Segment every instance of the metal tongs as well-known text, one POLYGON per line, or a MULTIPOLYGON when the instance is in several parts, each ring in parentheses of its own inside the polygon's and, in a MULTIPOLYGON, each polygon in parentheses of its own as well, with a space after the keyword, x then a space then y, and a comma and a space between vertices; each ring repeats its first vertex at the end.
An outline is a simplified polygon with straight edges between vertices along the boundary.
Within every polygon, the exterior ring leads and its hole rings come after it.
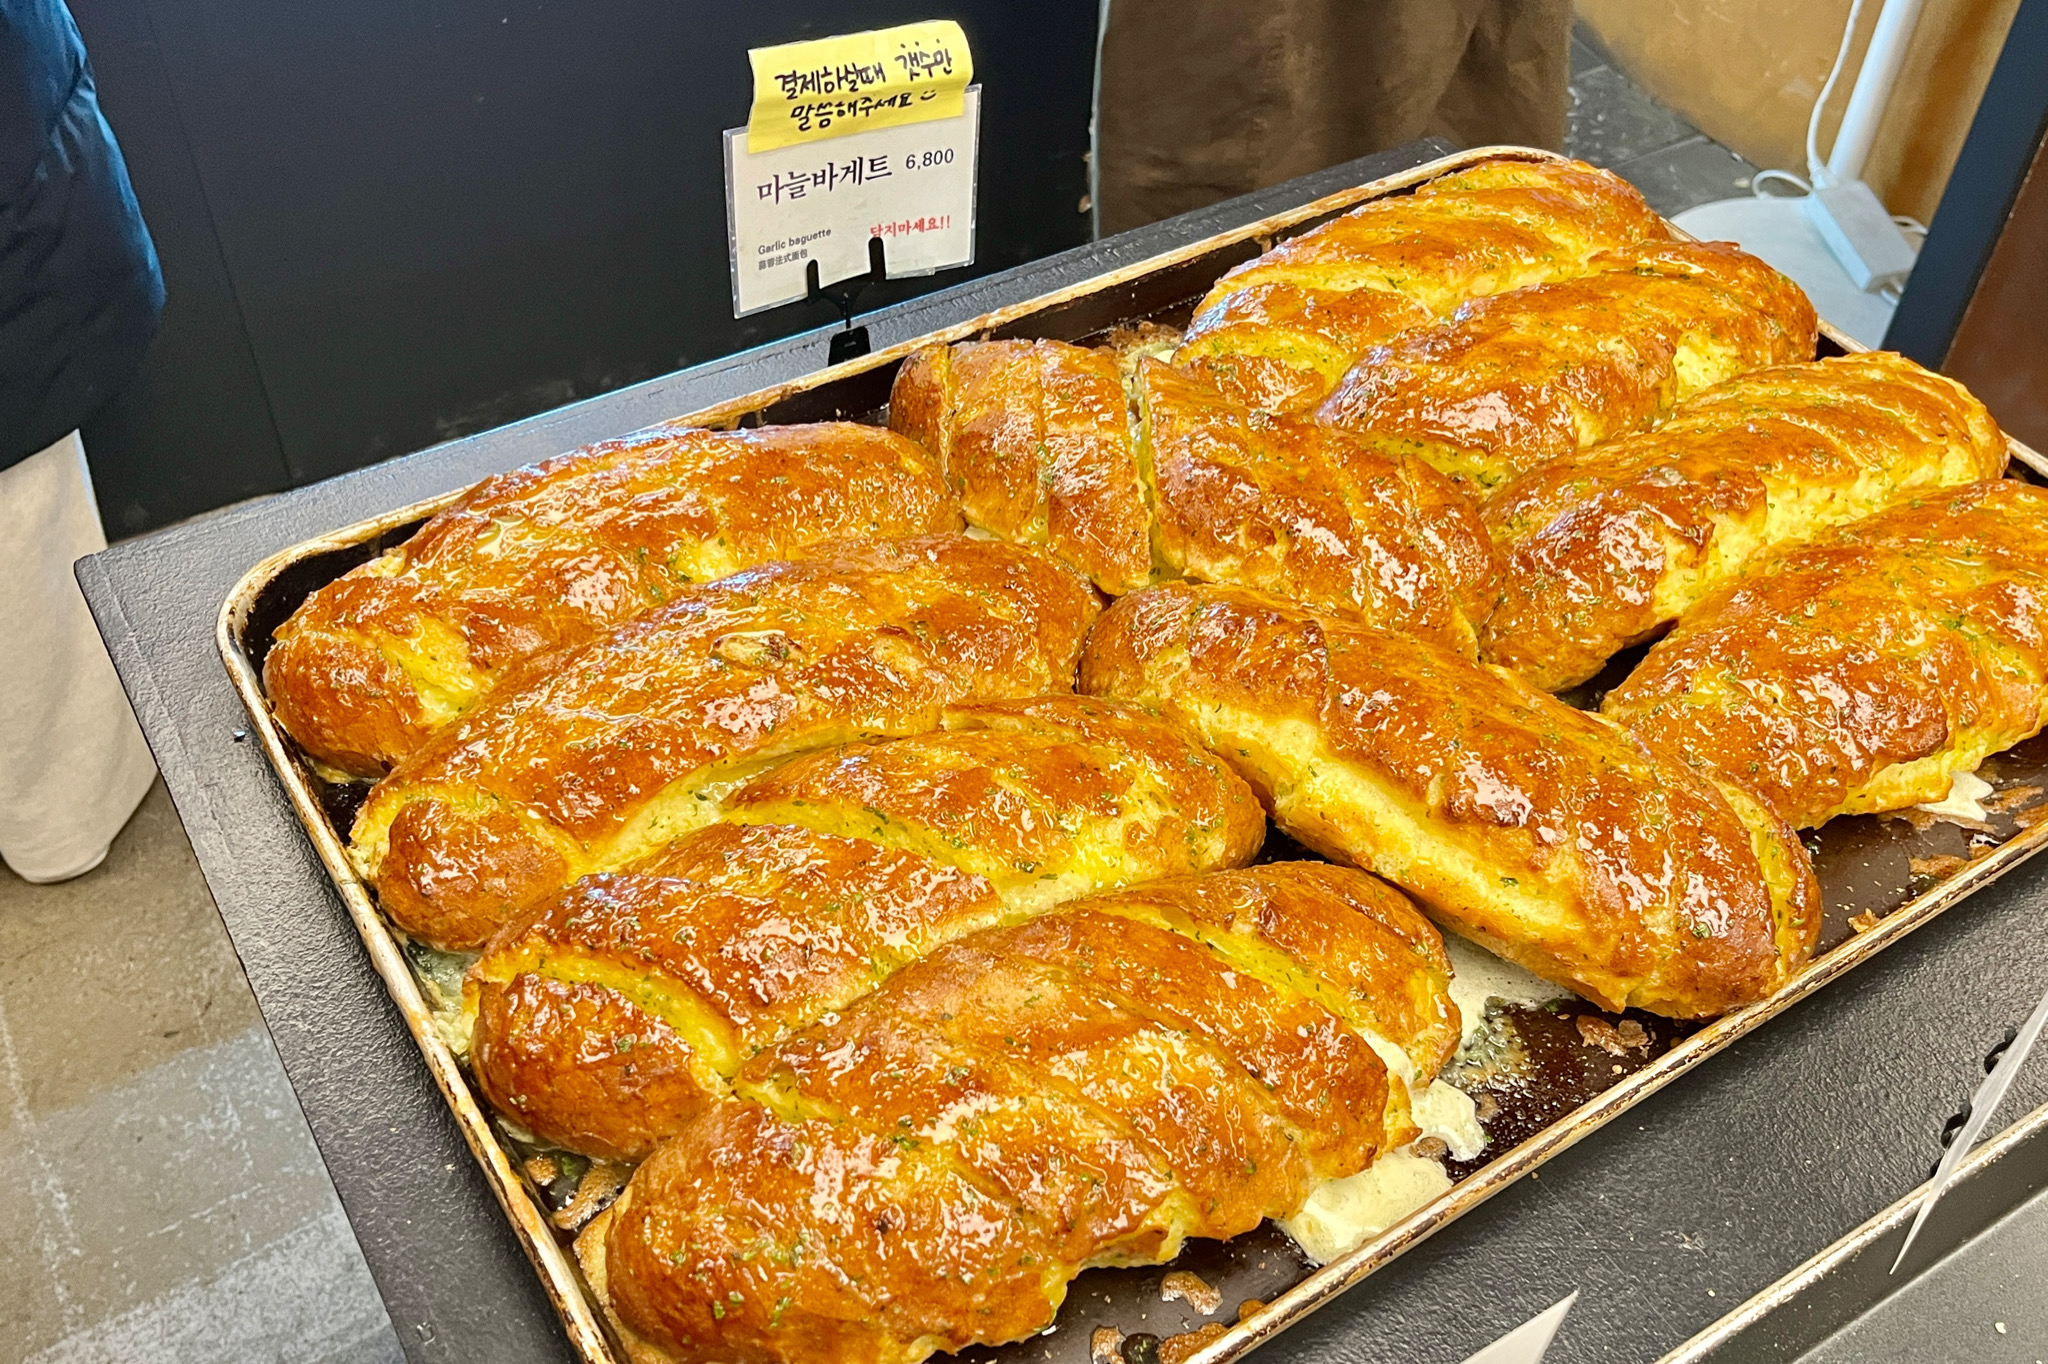
MULTIPOLYGON (((2044 996, 2023 1025, 2013 1032, 1986 1058, 1990 1073, 1962 1110, 1962 1120, 1923 1193, 1916 1215, 1890 1271, 1895 1273, 1937 1201, 1992 1117, 2021 1065, 2048 1025, 2048 996, 2044 996)), ((1574 1293, 1471 1357, 1464 1364, 1540 1364, 1561 1322, 1578 1294, 1574 1293)))
POLYGON ((1914 1220, 1889 1272, 1896 1273, 1921 1228, 1969 1151, 1973 1148, 2012 1083, 2013 1078, 2048 1023, 2048 996, 2044 996, 2025 1023, 1992 1053, 1997 1062, 1990 1065, 1989 1074, 1965 1106, 1962 1121, 1922 1195, 1914 1220))
POLYGON ((1465 1360, 1463 1364, 1541 1364, 1565 1316, 1579 1295, 1575 1291, 1565 1298, 1465 1360))

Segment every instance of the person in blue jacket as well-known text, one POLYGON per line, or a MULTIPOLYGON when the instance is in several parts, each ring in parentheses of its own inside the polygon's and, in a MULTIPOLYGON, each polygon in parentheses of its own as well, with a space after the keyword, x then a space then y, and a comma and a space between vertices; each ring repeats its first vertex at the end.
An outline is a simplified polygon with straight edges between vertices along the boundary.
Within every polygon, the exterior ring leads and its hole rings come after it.
POLYGON ((160 269, 115 138, 101 112, 82 38, 62 0, 0 0, 0 860, 31 882, 61 881, 93 869, 148 789, 155 770, 72 575, 73 562, 106 546, 77 429, 133 376, 157 326, 165 298, 160 269))

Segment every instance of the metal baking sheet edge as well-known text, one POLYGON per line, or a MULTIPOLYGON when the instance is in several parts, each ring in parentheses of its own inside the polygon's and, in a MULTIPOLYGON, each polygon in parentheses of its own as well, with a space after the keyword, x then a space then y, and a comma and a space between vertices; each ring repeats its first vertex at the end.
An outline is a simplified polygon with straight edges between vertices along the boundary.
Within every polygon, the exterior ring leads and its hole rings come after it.
MULTIPOLYGON (((1661 1364, 1702 1364, 1752 1355, 1744 1335, 1794 1305, 1820 1284, 1869 1254, 1880 1254, 1879 1265, 1888 1260, 1889 1242, 1902 1237, 1928 1187, 1925 1183, 1844 1236, 1657 1361, 1661 1364)), ((1995 1179, 2002 1172, 1999 1164, 2038 1141, 2048 1142, 2048 1105, 2041 1106, 1978 1147, 1958 1169, 1956 1184, 1949 1189, 1952 1197, 1980 1179, 1995 1179)), ((1917 1245, 1908 1264, 1919 1262, 1921 1271, 1968 1239, 1930 1236, 1917 1245)), ((1887 1288, 1902 1289, 1914 1279, 1914 1272, 1894 1278, 1886 1272, 1887 1288)), ((1818 1338, 1804 1340, 1799 1349, 1809 1349, 1821 1342, 1818 1338)), ((2030 1188, 2021 1190, 2015 1202, 2036 1192, 2030 1188)), ((1815 1331, 1809 1326, 1799 1334, 1811 1338, 1815 1331)), ((1969 1235, 1980 1233, 1983 1227, 1972 1227, 1969 1235)), ((1945 1211, 1950 1205, 1946 1199, 1938 1208, 1945 1211)), ((1941 1220, 1939 1210, 1929 1227, 1941 1220)), ((1840 1329, 1832 1320, 1825 1328, 1840 1329)))

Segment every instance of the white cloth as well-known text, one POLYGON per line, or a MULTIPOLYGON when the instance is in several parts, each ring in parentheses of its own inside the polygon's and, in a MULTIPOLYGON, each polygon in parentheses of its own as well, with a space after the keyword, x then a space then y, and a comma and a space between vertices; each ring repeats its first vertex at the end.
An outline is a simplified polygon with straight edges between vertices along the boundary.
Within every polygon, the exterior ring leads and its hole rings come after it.
POLYGON ((106 547, 82 444, 76 432, 0 473, 0 860, 31 882, 64 880, 92 869, 148 791, 156 770, 71 570, 77 559, 106 547))

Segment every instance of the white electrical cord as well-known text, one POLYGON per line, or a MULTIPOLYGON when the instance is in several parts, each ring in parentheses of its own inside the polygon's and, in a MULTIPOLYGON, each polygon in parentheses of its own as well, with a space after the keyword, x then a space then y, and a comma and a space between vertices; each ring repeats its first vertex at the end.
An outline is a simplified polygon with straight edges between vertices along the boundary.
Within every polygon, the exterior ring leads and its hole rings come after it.
MULTIPOLYGON (((1788 186, 1800 197, 1811 195, 1816 187, 1828 184, 1828 173, 1818 147, 1820 123, 1827 103, 1833 95, 1855 37, 1865 0, 1852 0, 1836 55, 1822 87, 1810 111, 1805 138, 1805 150, 1808 175, 1804 177, 1784 169, 1761 169, 1751 179, 1752 196, 1759 198, 1792 197, 1766 193, 1764 186, 1774 182, 1788 186)), ((1929 229, 1916 219, 1903 215, 1893 215, 1894 224, 1924 240, 1929 229)))
MULTIPOLYGON (((1821 120, 1841 78, 1861 20, 1866 0, 1850 0, 1837 52, 1810 110, 1805 135, 1806 177, 1781 169, 1761 169, 1751 177, 1751 194, 1758 199, 1798 197, 1811 201, 1802 207, 1817 221, 1819 234, 1852 280, 1872 274, 1865 251, 1837 218, 1832 196, 1843 193, 1852 219, 1867 215, 1868 207, 1881 208, 1865 185, 1842 186, 1819 151, 1821 120), (1772 193, 1766 188, 1774 183, 1788 188, 1790 194, 1772 193), (1812 198, 1825 189, 1829 192, 1830 203, 1812 198)), ((1865 78, 1889 80, 1895 72, 1900 47, 1918 13, 1920 0, 1908 0, 1901 6, 1885 0, 1860 77, 1835 136, 1831 156, 1859 166, 1868 150, 1870 117, 1884 105, 1881 92, 1873 105, 1865 78), (1880 64, 1870 67, 1873 56, 1880 64)), ((1916 236, 1915 247, 1926 239, 1927 227, 1908 216, 1889 215, 1901 234, 1916 236)), ((1901 289, 1895 282, 1879 287, 1878 295, 1895 306, 1901 289)), ((1871 231, 1866 217, 1860 231, 1871 231)))
POLYGON ((1791 186, 1802 196, 1812 193, 1812 187, 1809 181, 1791 172, 1778 169, 1766 169, 1758 172, 1752 177, 1751 186, 1753 196, 1760 198, 1791 197, 1764 194, 1761 187, 1768 181, 1781 181, 1791 186))
POLYGON ((1805 140, 1805 150, 1808 175, 1804 178, 1787 170, 1771 169, 1759 171, 1751 180, 1752 195, 1759 198, 1780 197, 1764 194, 1763 187, 1767 182, 1779 182, 1791 186, 1802 196, 1812 193, 1814 185, 1826 183, 1826 168, 1818 149, 1819 127, 1824 110, 1835 89, 1851 48, 1865 0, 1852 0, 1834 62, 1810 111, 1805 140))
MULTIPOLYGON (((1909 215, 1898 214, 1892 216, 1892 221, 1903 231, 1914 234, 1917 239, 1915 243, 1916 250, 1926 239, 1928 232, 1927 226, 1909 215)), ((1896 306, 1902 296, 1903 286, 1895 283, 1882 287, 1878 292, 1881 297, 1896 306)))
POLYGON ((1839 47, 1833 64, 1810 113, 1805 142, 1808 176, 1812 185, 1827 184, 1825 165, 1819 154, 1817 145, 1820 123, 1824 109, 1835 88, 1853 41, 1865 0, 1852 0, 1839 47))

